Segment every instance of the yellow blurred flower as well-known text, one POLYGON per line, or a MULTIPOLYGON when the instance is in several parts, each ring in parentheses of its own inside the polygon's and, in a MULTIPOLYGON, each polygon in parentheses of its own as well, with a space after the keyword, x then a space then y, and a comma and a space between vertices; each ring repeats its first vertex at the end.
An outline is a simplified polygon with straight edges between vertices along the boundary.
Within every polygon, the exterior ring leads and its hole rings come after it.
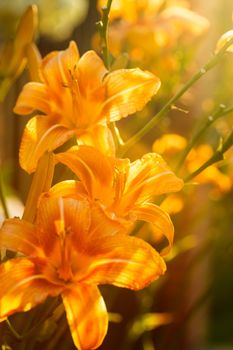
POLYGON ((110 284, 121 287, 137 290, 143 288, 164 273, 166 269, 165 263, 158 253, 148 244, 141 239, 123 234, 112 232, 111 226, 107 225, 100 211, 97 216, 99 221, 92 218, 93 211, 86 200, 78 200, 66 198, 48 198, 45 194, 40 200, 35 224, 15 218, 6 220, 0 230, 0 247, 21 253, 21 256, 0 264, 0 277, 2 283, 0 293, 0 321, 4 321, 7 317, 16 312, 27 311, 44 301, 49 296, 56 296, 61 295, 64 305, 68 322, 73 340, 76 347, 83 350, 94 349, 100 346, 106 334, 108 325, 108 316, 105 304, 97 286, 101 284, 110 284))
POLYGON ((20 149, 20 164, 26 171, 31 172, 35 170, 38 160, 45 151, 50 151, 65 143, 72 135, 77 135, 78 143, 90 144, 109 154, 114 154, 114 144, 108 124, 141 110, 144 106, 158 90, 160 86, 160 80, 150 72, 137 69, 121 69, 109 73, 100 57, 93 51, 88 51, 80 58, 76 44, 72 41, 67 49, 59 52, 53 52, 47 55, 42 61, 40 69, 41 75, 41 82, 31 82, 25 85, 17 101, 14 111, 19 114, 28 114, 38 110, 41 114, 33 117, 27 124, 23 136, 20 149))
POLYGON ((166 134, 154 141, 152 148, 153 152, 155 152, 161 154, 167 158, 177 154, 178 152, 182 151, 185 147, 187 143, 186 139, 180 135, 173 133, 169 133, 171 134, 166 134))
MULTIPOLYGON (((161 5, 164 5, 164 1, 156 0, 135 1, 129 0, 127 1, 113 0, 110 15, 110 20, 114 20, 117 16, 120 20, 111 22, 109 29, 109 42, 110 50, 116 57, 120 53, 126 50, 134 64, 141 64, 142 67, 152 68, 156 69, 157 60, 159 60, 158 55, 161 57, 161 49, 168 50, 176 49, 178 40, 183 44, 189 45, 197 38, 204 34, 209 26, 208 20, 194 12, 182 6, 170 6, 159 12, 161 5)), ((104 5, 104 1, 100 0, 98 5, 104 5)), ((165 57, 168 57, 168 52, 165 52, 165 57)), ((173 54, 170 50, 169 55, 173 54)), ((164 61, 164 54, 162 56, 164 61)))
MULTIPOLYGON (((126 20, 132 22, 130 21, 134 22, 144 15, 148 15, 153 16, 164 2, 164 0, 113 0, 112 2, 110 14, 110 20, 113 20, 117 18, 122 18, 126 20)), ((101 8, 106 5, 106 0, 99 0, 98 3, 98 8, 101 12, 101 8)))
MULTIPOLYGON (((179 154, 185 147, 187 143, 186 139, 180 135, 174 134, 165 134, 154 142, 152 149, 162 155, 169 162, 174 162, 175 156, 179 156, 179 154)), ((228 192, 231 188, 231 181, 228 175, 223 173, 219 168, 222 162, 216 163, 210 166, 205 169, 198 175, 194 179, 194 181, 203 184, 212 184, 214 188, 222 192, 228 192)), ((183 166, 184 168, 183 172, 187 174, 191 174, 207 161, 213 154, 213 150, 211 146, 207 144, 201 144, 191 150, 187 157, 183 166)))
MULTIPOLYGON (((228 192, 231 188, 231 181, 228 175, 223 173, 219 169, 219 165, 222 163, 215 163, 207 168, 194 178, 198 183, 204 184, 209 183, 213 185, 221 192, 228 192)), ((191 151, 187 158, 186 166, 189 173, 191 173, 198 169, 201 165, 205 163, 213 154, 213 150, 211 146, 206 144, 202 144, 197 147, 191 151)))

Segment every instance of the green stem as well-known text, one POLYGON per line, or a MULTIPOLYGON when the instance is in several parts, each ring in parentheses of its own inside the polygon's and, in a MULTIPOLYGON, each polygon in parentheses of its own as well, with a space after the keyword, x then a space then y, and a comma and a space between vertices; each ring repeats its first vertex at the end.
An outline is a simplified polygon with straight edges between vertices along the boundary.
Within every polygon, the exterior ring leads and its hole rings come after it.
POLYGON ((186 177, 184 180, 186 182, 190 181, 192 179, 198 175, 204 170, 211 165, 219 161, 224 159, 224 154, 233 144, 233 131, 232 131, 226 140, 221 146, 213 155, 209 160, 208 160, 200 167, 195 171, 186 177))
POLYGON ((59 324, 58 328, 56 332, 46 348, 44 349, 47 350, 52 350, 57 348, 57 344, 66 331, 68 327, 66 317, 63 317, 63 318, 59 324))
POLYGON ((3 210, 5 218, 9 218, 9 213, 6 203, 3 187, 3 180, 2 175, 2 171, 1 169, 0 178, 0 198, 2 205, 3 210))
POLYGON ((121 146, 119 150, 121 156, 124 155, 127 150, 137 142, 146 134, 159 123, 162 118, 169 112, 176 101, 196 82, 204 75, 215 66, 217 65, 229 46, 233 44, 233 38, 227 42, 220 51, 211 58, 196 74, 194 74, 192 78, 178 91, 176 95, 172 97, 156 115, 140 130, 132 137, 122 146, 121 146))
POLYGON ((6 322, 8 326, 14 337, 18 340, 23 340, 32 336, 35 331, 37 331, 39 326, 49 317, 52 311, 56 308, 58 303, 58 299, 56 297, 51 304, 47 309, 47 310, 43 315, 36 325, 34 326, 26 332, 22 334, 20 334, 16 331, 14 327, 9 320, 10 319, 6 319, 6 322))
POLYGON ((227 108, 226 109, 225 105, 220 105, 218 109, 204 121, 204 124, 195 132, 190 141, 185 148, 182 153, 179 161, 176 168, 176 173, 178 173, 187 156, 191 150, 197 143, 200 138, 208 128, 211 125, 219 118, 224 116, 232 112, 233 112, 233 107, 227 108))
POLYGON ((112 0, 108 0, 107 3, 107 5, 102 8, 103 13, 101 21, 97 23, 101 39, 102 53, 105 64, 108 70, 110 67, 110 58, 108 46, 108 31, 109 13, 111 8, 112 2, 112 0))
MULTIPOLYGON (((108 33, 109 13, 111 8, 112 2, 112 0, 107 0, 107 5, 102 8, 103 13, 101 21, 97 23, 101 39, 101 43, 103 59, 106 67, 109 71, 110 67, 110 58, 108 40, 108 33)), ((115 144, 118 146, 123 144, 119 131, 117 128, 115 123, 111 123, 111 130, 115 144)))
POLYGON ((15 329, 9 320, 10 319, 6 319, 6 322, 8 327, 13 335, 17 340, 21 340, 23 339, 22 335, 19 334, 15 329))

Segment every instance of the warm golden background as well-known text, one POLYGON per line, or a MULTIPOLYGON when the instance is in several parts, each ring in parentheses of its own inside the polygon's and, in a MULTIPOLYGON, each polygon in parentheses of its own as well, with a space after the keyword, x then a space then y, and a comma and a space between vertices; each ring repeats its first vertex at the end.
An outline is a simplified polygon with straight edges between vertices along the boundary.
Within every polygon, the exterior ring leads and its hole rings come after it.
MULTIPOLYGON (((233 200, 232 184, 233 178, 233 157, 231 149, 227 155, 225 160, 198 179, 199 185, 188 184, 180 197, 174 197, 172 201, 174 208, 168 203, 175 229, 175 245, 167 260, 168 270, 166 275, 146 289, 137 293, 127 290, 117 290, 113 287, 103 287, 102 291, 112 318, 107 336, 100 349, 117 350, 229 350, 233 348, 233 238, 232 234, 233 200)), ((182 28, 185 41, 172 42, 171 48, 167 48, 157 52, 151 66, 147 67, 147 61, 141 56, 139 50, 134 50, 134 57, 141 68, 151 70, 161 79, 162 85, 160 92, 145 111, 120 123, 123 138, 126 138, 143 125, 177 90, 181 84, 186 82, 210 57, 215 49, 216 43, 221 35, 233 27, 232 17, 233 9, 232 0, 200 0, 178 1, 174 0, 169 2, 189 8, 209 20, 209 28, 194 41, 189 26, 182 28)), ((81 54, 93 47, 98 50, 98 41, 95 24, 100 18, 95 0, 56 0, 26 1, 0 0, 0 45, 7 40, 13 38, 18 19, 28 4, 36 3, 39 8, 39 29, 37 44, 42 56, 53 50, 65 49, 71 39, 76 40, 81 54)), ((233 54, 226 57, 187 92, 162 122, 127 153, 128 158, 134 159, 153 149, 161 153, 175 172, 175 155, 163 150, 164 145, 160 138, 165 134, 177 133, 188 140, 201 118, 211 114, 220 103, 229 107, 233 106, 233 66, 233 54)), ((13 215, 17 215, 26 196, 30 182, 29 177, 18 165, 18 149, 23 128, 28 118, 13 115, 12 110, 19 92, 26 80, 26 71, 11 87, 4 101, 0 105, 0 159, 7 193, 13 215)), ((216 149, 221 138, 226 136, 232 128, 233 113, 218 120, 201 138, 199 145, 190 158, 188 163, 180 173, 181 177, 191 167, 204 161, 212 151, 207 144, 216 149)), ((58 324, 60 337, 55 349, 74 349, 68 327, 63 327, 65 321, 61 319, 58 324)), ((119 55, 118 41, 124 33, 118 29, 110 46, 114 57, 119 55)), ((179 146, 185 139, 175 141, 179 153, 179 146)), ((43 339, 38 344, 38 349, 43 348, 43 339)), ((143 228, 141 234, 145 235, 148 228, 143 228)), ((137 46, 137 39, 133 38, 133 43, 137 46)))

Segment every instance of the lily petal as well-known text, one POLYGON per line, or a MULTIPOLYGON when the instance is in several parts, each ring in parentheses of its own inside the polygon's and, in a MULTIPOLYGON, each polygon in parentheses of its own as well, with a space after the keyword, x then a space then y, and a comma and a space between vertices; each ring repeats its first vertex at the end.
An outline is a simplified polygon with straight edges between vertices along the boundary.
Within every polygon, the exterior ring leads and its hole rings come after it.
POLYGON ((39 255, 40 251, 40 244, 37 237, 35 227, 34 225, 26 221, 15 218, 11 219, 5 220, 0 230, 0 246, 5 248, 16 252, 20 252, 28 256, 34 256, 39 255))
POLYGON ((87 250, 93 258, 88 269, 80 275, 76 274, 75 279, 80 282, 93 284, 112 284, 119 287, 130 288, 128 289, 138 290, 143 288, 156 279, 165 272, 166 268, 164 261, 158 253, 146 242, 138 238, 119 233, 104 239, 96 237, 89 246, 87 250))
POLYGON ((109 128, 105 125, 98 124, 94 126, 77 135, 78 137, 79 144, 92 146, 100 151, 104 154, 108 156, 115 156, 115 146, 112 134, 109 128))
POLYGON ((79 54, 78 49, 74 41, 71 41, 67 49, 59 52, 53 52, 47 55, 42 61, 41 70, 42 76, 44 80, 48 85, 50 89, 52 89, 58 96, 61 92, 61 87, 65 84, 69 85, 73 78, 73 75, 79 60, 79 54))
POLYGON ((136 215, 137 220, 142 220, 151 223, 153 226, 155 234, 164 235, 167 239, 169 244, 167 248, 166 248, 162 251, 163 255, 167 254, 170 250, 172 246, 173 242, 174 232, 174 228, 171 220, 168 214, 162 209, 158 206, 154 204, 150 203, 146 203, 134 208, 132 212, 136 215))
POLYGON ((177 177, 170 169, 166 163, 161 156, 155 153, 148 153, 141 158, 132 163, 130 167, 125 190, 127 197, 131 196, 136 197, 131 201, 137 201, 142 202, 151 198, 156 195, 160 195, 165 193, 176 192, 182 189, 183 185, 183 181, 177 177))
POLYGON ((103 197, 103 192, 112 186, 113 180, 113 167, 109 159, 96 149, 94 147, 86 146, 81 146, 77 149, 62 153, 56 155, 56 160, 64 164, 76 174, 76 175, 81 181, 85 187, 88 195, 92 198, 98 198, 103 197))
POLYGON ((45 194, 40 198, 36 224, 40 229, 37 234, 45 252, 48 257, 53 254, 55 248, 60 236, 63 240, 69 228, 69 235, 80 241, 79 245, 81 245, 82 240, 85 239, 85 235, 90 225, 90 209, 87 200, 77 200, 69 198, 62 198, 52 197, 45 194))
POLYGON ((29 120, 25 128, 22 139, 20 147, 20 155, 19 153, 20 163, 21 167, 29 173, 32 173, 35 169, 37 165, 38 159, 42 156, 44 152, 53 150, 65 143, 74 133, 74 130, 70 130, 63 126, 58 124, 51 126, 49 120, 44 116, 36 116, 29 120))
POLYGON ((106 88, 106 99, 102 106, 102 115, 106 116, 107 121, 116 121, 129 115, 141 110, 150 99, 156 94, 160 87, 160 80, 156 76, 151 73, 147 71, 143 71, 138 68, 134 69, 123 69, 115 71, 107 75, 104 81, 106 88))
POLYGON ((102 85, 103 79, 104 77, 107 73, 108 72, 103 62, 99 56, 97 55, 95 51, 91 50, 85 53, 80 59, 78 65, 78 80, 80 89, 82 93, 87 96, 91 93, 98 90, 102 85))
POLYGON ((85 188, 81 182, 73 180, 67 180, 58 183, 51 187, 48 194, 49 196, 60 197, 64 197, 78 199, 88 196, 85 188))
POLYGON ((97 287, 84 284, 80 284, 71 289, 65 290, 62 294, 68 321, 74 343, 78 349, 83 350, 95 349, 100 346, 107 332, 108 322, 108 315, 104 301, 97 287))
POLYGON ((45 114, 49 114, 51 110, 51 103, 50 92, 48 88, 46 85, 39 82, 28 82, 23 88, 23 89, 18 98, 16 104, 14 108, 14 113, 25 115, 29 114, 36 110, 38 110, 44 113, 45 114))
POLYGON ((48 296, 55 296, 61 293, 62 287, 49 283, 42 275, 37 272, 37 269, 32 260, 24 258, 16 258, 8 261, 0 265, 0 277, 1 281, 0 298, 0 322, 15 312, 25 311, 29 310, 38 304, 43 302, 48 296))

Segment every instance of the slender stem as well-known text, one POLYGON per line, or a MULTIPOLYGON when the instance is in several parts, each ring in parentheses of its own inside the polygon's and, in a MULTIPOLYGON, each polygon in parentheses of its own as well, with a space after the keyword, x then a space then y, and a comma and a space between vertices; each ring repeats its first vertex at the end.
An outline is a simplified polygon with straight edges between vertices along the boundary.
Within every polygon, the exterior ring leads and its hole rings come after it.
POLYGON ((60 323, 59 324, 58 328, 56 332, 53 337, 53 339, 51 339, 48 345, 45 349, 46 350, 52 350, 56 348, 57 348, 57 344, 66 331, 68 327, 66 318, 64 316, 60 323))
POLYGON ((103 13, 101 21, 97 23, 101 39, 102 53, 104 60, 105 64, 108 70, 110 67, 110 58, 108 46, 108 31, 109 13, 111 8, 112 2, 112 0, 108 0, 107 3, 107 5, 102 8, 103 13))
POLYGON ((210 159, 209 159, 200 167, 195 171, 189 175, 184 179, 185 182, 189 181, 195 177, 208 167, 213 164, 219 161, 224 159, 224 154, 233 144, 233 131, 232 131, 226 140, 221 146, 213 155, 210 159))
POLYGON ((50 315, 53 310, 54 312, 55 307, 57 307, 58 301, 58 300, 56 297, 51 304, 38 322, 38 323, 26 332, 22 334, 19 334, 9 320, 10 319, 6 319, 6 322, 10 330, 14 336, 17 340, 22 340, 32 336, 33 333, 38 330, 38 328, 50 315))
POLYGON ((211 125, 219 118, 224 116, 229 113, 233 112, 233 107, 227 108, 226 109, 225 105, 220 105, 218 109, 215 112, 208 116, 208 117, 204 122, 198 129, 191 138, 190 142, 187 145, 183 151, 180 158, 176 168, 176 173, 178 173, 181 167, 190 151, 197 143, 200 138, 208 128, 211 125))
POLYGON ((172 97, 156 115, 140 130, 122 146, 121 146, 119 150, 121 156, 132 146, 142 138, 146 134, 159 123, 162 118, 171 110, 174 103, 196 82, 204 75, 215 66, 217 65, 229 46, 233 44, 233 38, 227 42, 220 51, 211 58, 196 74, 194 74, 192 78, 178 91, 176 95, 172 97))
POLYGON ((8 326, 14 337, 18 340, 19 340, 23 339, 22 335, 19 334, 15 329, 9 320, 10 319, 6 319, 7 326, 8 326))
POLYGON ((0 178, 0 198, 2 205, 2 206, 4 213, 5 218, 9 218, 9 213, 6 203, 3 187, 3 180, 2 175, 2 171, 1 169, 0 178))
MULTIPOLYGON (((107 5, 102 8, 103 13, 101 21, 97 23, 101 39, 102 54, 103 56, 104 62, 108 70, 110 69, 110 58, 108 40, 108 33, 109 13, 111 8, 112 2, 112 0, 107 0, 107 5)), ((118 148, 118 146, 123 144, 119 131, 116 126, 115 122, 112 122, 110 126, 114 141, 118 148)))

